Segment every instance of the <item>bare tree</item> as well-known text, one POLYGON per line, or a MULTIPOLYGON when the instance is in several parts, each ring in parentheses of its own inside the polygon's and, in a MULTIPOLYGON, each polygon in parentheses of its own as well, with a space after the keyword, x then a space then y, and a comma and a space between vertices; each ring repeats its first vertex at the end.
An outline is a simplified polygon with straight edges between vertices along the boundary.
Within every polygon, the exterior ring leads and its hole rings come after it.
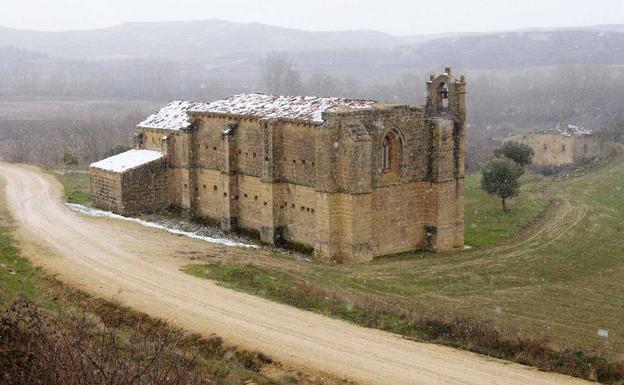
POLYGON ((337 96, 340 94, 341 81, 338 79, 323 71, 314 71, 306 83, 306 90, 308 94, 318 96, 324 97, 337 96))
POLYGON ((12 385, 30 384, 35 385, 103 385, 107 384, 128 385, 197 385, 213 383, 197 364, 198 352, 184 348, 183 334, 178 331, 163 330, 158 324, 138 322, 134 328, 125 333, 109 321, 86 315, 63 314, 56 317, 49 315, 28 301, 23 299, 15 302, 0 319, 0 383, 12 385))
POLYGON ((259 67, 264 85, 269 93, 275 95, 293 95, 301 93, 303 87, 300 74, 294 68, 291 57, 286 54, 278 52, 268 54, 260 60, 259 67))
POLYGON ((31 146, 32 140, 30 133, 25 129, 18 128, 13 131, 12 139, 9 139, 5 144, 7 148, 1 152, 6 153, 6 160, 11 162, 20 163, 26 163, 29 159, 30 153, 32 150, 31 146))

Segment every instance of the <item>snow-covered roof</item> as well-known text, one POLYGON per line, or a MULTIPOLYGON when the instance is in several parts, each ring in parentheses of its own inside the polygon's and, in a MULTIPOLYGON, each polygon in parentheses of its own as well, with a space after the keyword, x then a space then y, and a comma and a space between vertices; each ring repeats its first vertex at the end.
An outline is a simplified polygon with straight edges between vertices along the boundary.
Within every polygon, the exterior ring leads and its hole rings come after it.
POLYGON ((592 130, 570 124, 567 127, 563 128, 557 128, 557 131, 562 135, 570 137, 571 136, 579 136, 590 135, 592 134, 592 130))
POLYGON ((172 130, 177 130, 189 128, 191 123, 187 112, 233 114, 261 118, 282 118, 317 123, 322 123, 322 113, 326 111, 333 111, 341 109, 370 109, 378 102, 371 100, 347 99, 343 98, 303 96, 275 96, 255 93, 257 94, 243 94, 235 95, 225 99, 207 103, 184 101, 174 101, 168 104, 139 124, 138 127, 172 130))
POLYGON ((145 128, 149 128, 173 130, 178 130, 190 127, 191 123, 186 112, 191 108, 198 107, 206 103, 191 102, 187 101, 172 101, 155 113, 151 115, 145 120, 138 124, 138 127, 145 128))
POLYGON ((300 96, 279 96, 260 94, 240 94, 206 104, 199 104, 189 109, 190 112, 217 113, 232 114, 250 116, 261 118, 283 118, 318 123, 322 123, 322 113, 326 111, 333 111, 341 109, 371 109, 377 101, 326 97, 300 96))
POLYGON ((163 154, 157 151, 149 150, 139 150, 134 149, 127 151, 99 161, 91 164, 90 167, 101 169, 103 170, 121 173, 150 162, 163 158, 163 154))

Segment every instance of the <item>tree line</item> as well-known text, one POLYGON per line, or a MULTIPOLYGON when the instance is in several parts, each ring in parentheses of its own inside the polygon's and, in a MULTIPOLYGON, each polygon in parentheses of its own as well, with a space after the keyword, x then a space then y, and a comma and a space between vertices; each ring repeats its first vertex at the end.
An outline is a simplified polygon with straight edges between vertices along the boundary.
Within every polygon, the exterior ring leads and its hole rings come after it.
MULTIPOLYGON (((423 104, 427 75, 438 71, 417 70, 407 71, 392 80, 358 78, 332 73, 320 68, 304 72, 287 52, 273 52, 259 58, 255 74, 242 75, 239 80, 213 78, 171 61, 134 59, 115 61, 60 63, 35 67, 6 65, 0 72, 0 100, 19 100, 27 110, 33 100, 62 100, 105 99, 122 102, 139 100, 148 101, 155 108, 173 99, 209 101, 242 92, 262 92, 272 94, 331 96, 372 99, 400 103, 423 104)), ((616 66, 563 66, 554 68, 541 68, 487 72, 455 69, 456 73, 466 73, 468 84, 467 170, 478 170, 502 139, 513 132, 550 129, 571 124, 594 129, 609 128, 611 137, 621 140, 624 115, 620 100, 624 100, 624 69, 616 66)), ((0 158, 6 160, 59 165, 64 153, 69 152, 83 165, 102 156, 114 146, 130 145, 134 126, 152 111, 147 109, 131 114, 126 108, 121 108, 104 117, 98 114, 76 117, 70 113, 60 119, 46 119, 45 115, 26 120, 7 112, 0 115, 0 158)))

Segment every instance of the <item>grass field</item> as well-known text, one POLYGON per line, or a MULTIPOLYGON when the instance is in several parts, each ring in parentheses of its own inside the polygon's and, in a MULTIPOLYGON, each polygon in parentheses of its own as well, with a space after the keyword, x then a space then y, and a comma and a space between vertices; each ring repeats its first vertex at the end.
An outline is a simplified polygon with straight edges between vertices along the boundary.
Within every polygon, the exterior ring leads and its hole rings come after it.
POLYGON ((91 204, 91 198, 89 176, 87 172, 82 170, 72 170, 66 173, 62 172, 59 170, 47 170, 51 173, 63 184, 66 201, 70 203, 89 205, 91 204))
MULTIPOLYGON (((574 176, 555 178, 525 176, 522 195, 512 201, 511 213, 500 213, 500 201, 478 191, 478 176, 470 176, 466 183, 466 243, 478 247, 467 251, 438 254, 412 253, 378 259, 369 264, 350 266, 334 266, 296 261, 273 263, 261 259, 194 265, 185 269, 188 273, 219 281, 224 285, 295 305, 300 295, 291 291, 328 293, 339 298, 348 308, 351 304, 364 306, 371 301, 383 304, 388 314, 400 314, 406 311, 438 317, 469 317, 492 320, 495 326, 516 335, 535 338, 548 337, 555 348, 581 347, 616 360, 624 360, 624 194, 624 162, 618 160, 574 176), (609 330, 608 338, 598 336, 598 329, 609 330), (284 287, 292 288, 280 299, 284 287)), ((303 306, 325 313, 330 311, 322 303, 303 306)), ((337 312, 334 316, 350 319, 350 315, 337 312)), ((401 325, 391 328, 383 327, 401 333, 401 325)), ((359 318, 355 322, 367 324, 359 318)))
POLYGON ((477 173, 466 176, 465 187, 465 244, 475 247, 489 246, 527 227, 548 204, 550 199, 545 192, 549 179, 537 174, 527 173, 521 178, 522 184, 520 196, 509 200, 511 210, 507 212, 502 212, 500 200, 484 192, 480 186, 481 175, 477 173))
POLYGON ((46 302, 36 286, 37 278, 40 272, 25 259, 21 257, 11 237, 8 218, 0 212, 0 306, 5 306, 20 295, 24 295, 38 303, 46 302))

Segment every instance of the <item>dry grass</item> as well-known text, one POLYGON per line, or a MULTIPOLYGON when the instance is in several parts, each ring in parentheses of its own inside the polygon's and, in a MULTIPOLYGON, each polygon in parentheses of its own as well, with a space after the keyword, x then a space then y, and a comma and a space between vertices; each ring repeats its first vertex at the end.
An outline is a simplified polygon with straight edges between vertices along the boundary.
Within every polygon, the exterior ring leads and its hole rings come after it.
MULTIPOLYGON (((624 361, 624 253, 624 164, 620 158, 607 165, 597 166, 570 176, 526 181, 525 200, 542 201, 531 206, 548 208, 540 215, 532 218, 520 214, 521 223, 506 230, 509 237, 490 246, 459 252, 438 254, 412 253, 379 259, 369 264, 349 266, 327 266, 322 264, 290 261, 273 261, 261 255, 217 258, 222 263, 215 269, 223 269, 252 261, 257 266, 273 274, 287 286, 298 287, 305 285, 320 288, 347 303, 356 304, 368 301, 384 305, 395 314, 405 312, 440 319, 462 319, 491 320, 491 325, 505 334, 537 341, 547 339, 555 350, 572 352, 580 348, 592 355, 607 357, 611 361, 624 361), (598 329, 609 330, 608 338, 598 336, 598 329)), ((487 208, 495 198, 484 195, 467 203, 467 210, 480 207, 480 199, 487 208)), ((210 274, 211 278, 228 282, 215 274, 210 274)), ((244 290, 254 292, 254 287, 239 287, 244 290)), ((486 223, 492 219, 485 215, 481 223, 486 223)), ((517 204, 513 210, 523 210, 517 204)))

